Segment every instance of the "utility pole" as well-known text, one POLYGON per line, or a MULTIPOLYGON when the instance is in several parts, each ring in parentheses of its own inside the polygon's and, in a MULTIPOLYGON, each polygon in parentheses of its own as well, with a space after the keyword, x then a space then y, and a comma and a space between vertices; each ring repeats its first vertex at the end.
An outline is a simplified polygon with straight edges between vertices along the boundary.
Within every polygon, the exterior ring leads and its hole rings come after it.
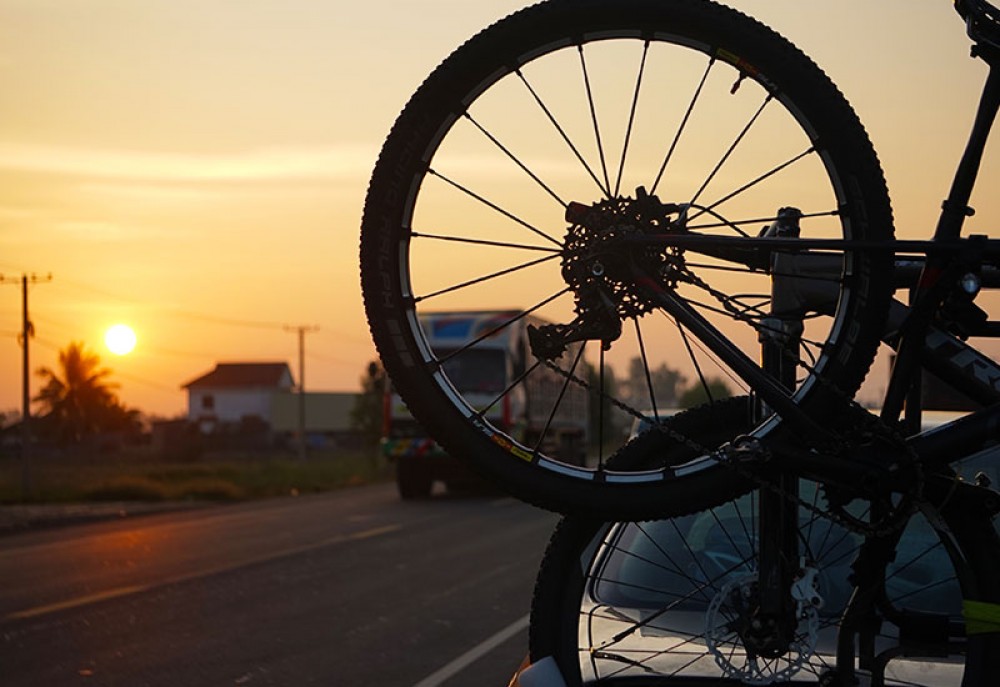
POLYGON ((29 317, 28 300, 29 283, 34 284, 53 280, 51 274, 44 277, 23 273, 19 278, 11 278, 0 275, 0 284, 20 284, 22 293, 22 330, 20 336, 22 351, 22 415, 21 420, 22 498, 27 498, 34 490, 31 459, 31 451, 32 435, 31 431, 30 386, 30 369, 29 340, 34 334, 34 329, 29 317))
POLYGON ((305 369, 304 364, 305 334, 319 331, 319 326, 294 326, 286 325, 284 330, 297 332, 298 336, 299 374, 298 399, 298 458, 304 461, 306 457, 305 399, 305 369))

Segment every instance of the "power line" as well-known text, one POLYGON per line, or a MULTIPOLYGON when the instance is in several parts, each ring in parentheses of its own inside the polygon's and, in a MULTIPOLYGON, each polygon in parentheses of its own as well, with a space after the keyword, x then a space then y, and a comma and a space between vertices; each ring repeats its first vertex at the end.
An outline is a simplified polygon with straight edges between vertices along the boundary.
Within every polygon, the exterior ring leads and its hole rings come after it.
POLYGON ((36 333, 40 328, 49 329, 53 328, 57 330, 61 330, 72 335, 77 332, 76 328, 69 326, 62 322, 52 319, 51 315, 47 314, 40 317, 34 317, 33 322, 36 326, 35 327, 36 333), (36 325, 41 325, 40 327, 36 325))
POLYGON ((175 395, 179 393, 179 387, 177 388, 170 387, 165 384, 160 383, 138 377, 129 373, 124 373, 119 370, 114 372, 115 375, 127 380, 141 384, 161 391, 168 392, 175 395))
MULTIPOLYGON (((221 316, 175 308, 163 307, 162 312, 186 318, 226 325, 252 328, 280 330, 284 328, 284 323, 234 318, 221 316)), ((78 289, 85 290, 97 295, 137 305, 149 305, 144 301, 108 291, 100 288, 74 281, 63 280, 68 284, 78 289)))
MULTIPOLYGON (((180 317, 219 325, 278 331, 291 331, 300 332, 300 350, 299 373, 300 382, 304 387, 304 341, 301 340, 305 333, 312 333, 319 330, 319 326, 300 327, 271 321, 235 318, 177 308, 157 307, 166 315, 180 317)), ((57 285, 71 287, 75 292, 83 291, 118 302, 149 307, 148 301, 128 296, 89 284, 61 277, 57 285)), ((199 353, 191 351, 177 351, 145 345, 144 349, 155 355, 162 355, 192 358, 211 358, 215 353, 199 353)), ((344 367, 353 366, 356 362, 322 354, 311 350, 308 354, 311 359, 344 367)), ((357 332, 341 332, 325 328, 327 333, 333 334, 338 340, 369 341, 364 337, 358 336, 357 332)), ((42 322, 67 334, 76 329, 47 315, 42 322)), ((141 382, 151 386, 157 385, 142 379, 141 382)))
POLYGON ((173 314, 177 316, 193 319, 216 324, 249 328, 275 330, 283 330, 286 326, 280 323, 237 319, 191 312, 170 308, 165 308, 164 312, 173 314))
MULTIPOLYGON (((161 306, 159 309, 165 314, 221 325, 271 330, 285 330, 289 325, 280 322, 229 317, 177 308, 161 306)), ((122 302, 149 307, 149 302, 109 291, 105 289, 73 280, 69 280, 60 277, 60 285, 65 284, 79 290, 89 291, 94 294, 122 302)), ((360 336, 356 332, 332 328, 328 325, 324 325, 324 330, 342 339, 360 342, 369 342, 368 337, 360 336)))
MULTIPOLYGON (((176 394, 178 390, 165 384, 150 380, 117 370, 112 369, 114 376, 118 377, 160 390, 176 394)), ((62 352, 62 348, 57 344, 43 337, 34 336, 35 341, 42 346, 58 353, 62 352)))
POLYGON ((350 360, 326 355, 312 351, 306 353, 307 358, 337 365, 346 366, 353 366, 357 365, 357 360, 350 360))
MULTIPOLYGON (((231 318, 173 308, 165 307, 161 309, 166 313, 182 317, 232 326, 279 330, 284 327, 283 323, 231 318)), ((61 280, 77 289, 88 291, 96 295, 136 305, 148 305, 148 302, 96 287, 71 280, 61 280)))

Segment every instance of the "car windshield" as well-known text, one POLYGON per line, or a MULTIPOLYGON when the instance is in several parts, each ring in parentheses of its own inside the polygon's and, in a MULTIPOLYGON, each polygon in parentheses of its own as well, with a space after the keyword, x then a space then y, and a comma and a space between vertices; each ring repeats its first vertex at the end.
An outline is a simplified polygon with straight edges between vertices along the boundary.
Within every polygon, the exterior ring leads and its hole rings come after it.
MULTIPOLYGON (((752 573, 756 566, 757 530, 755 495, 748 495, 738 500, 698 514, 663 521, 625 524, 613 530, 606 541, 601 573, 590 590, 595 602, 621 608, 705 611, 717 588, 752 573)), ((897 546, 897 559, 886 573, 886 591, 890 599, 906 599, 909 605, 958 613, 961 607, 961 592, 952 579, 952 567, 934 531, 924 520, 910 522, 897 546)), ((800 525, 806 558, 816 559, 811 565, 818 570, 818 587, 824 602, 819 615, 834 618, 842 613, 852 593, 852 565, 864 537, 828 521, 819 522, 803 509, 800 525)), ((814 485, 803 485, 803 497, 810 500, 807 490, 814 485)))
MULTIPOLYGON (((648 609, 668 607, 677 610, 705 610, 715 590, 732 580, 749 575, 756 567, 758 528, 756 494, 750 494, 725 505, 688 516, 654 522, 622 524, 610 530, 600 562, 603 573, 590 589, 595 602, 625 608, 648 609)), ((951 578, 954 569, 935 531, 922 517, 910 520, 897 546, 896 559, 886 572, 886 597, 905 601, 906 606, 960 614, 961 595, 957 582, 951 578)), ((852 566, 863 537, 828 520, 822 523, 806 508, 799 509, 804 556, 812 558, 824 604, 820 612, 824 617, 840 616, 852 592, 852 566)), ((953 464, 961 479, 1000 485, 1000 447, 991 447, 953 464)), ((825 497, 813 482, 800 481, 801 498, 806 503, 821 504, 825 497)), ((958 415, 954 413, 929 418, 926 426, 931 428, 958 415)), ((633 437, 652 426, 650 421, 636 419, 632 431, 633 437)))

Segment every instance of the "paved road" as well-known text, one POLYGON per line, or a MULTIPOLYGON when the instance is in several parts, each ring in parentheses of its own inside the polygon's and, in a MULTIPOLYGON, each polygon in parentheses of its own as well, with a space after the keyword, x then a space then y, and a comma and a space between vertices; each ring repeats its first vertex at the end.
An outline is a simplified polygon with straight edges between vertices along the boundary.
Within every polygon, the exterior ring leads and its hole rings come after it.
POLYGON ((390 485, 377 485, 325 495, 214 508, 0 537, 0 681, 5 687, 83 685, 341 685, 447 687, 505 685, 525 650, 527 614, 535 571, 555 517, 506 498, 435 499, 419 503, 401 503, 390 485))

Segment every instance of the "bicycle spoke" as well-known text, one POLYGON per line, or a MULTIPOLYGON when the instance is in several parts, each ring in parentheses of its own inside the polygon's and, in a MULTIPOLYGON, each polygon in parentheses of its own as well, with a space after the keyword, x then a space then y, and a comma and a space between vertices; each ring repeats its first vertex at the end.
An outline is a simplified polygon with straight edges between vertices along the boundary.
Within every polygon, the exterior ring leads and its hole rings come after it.
POLYGON ((689 339, 685 328, 681 327, 679 322, 673 318, 686 350, 702 386, 706 394, 707 399, 709 403, 713 402, 713 398, 707 381, 700 364, 693 351, 691 343, 689 339))
MULTIPOLYGON (((684 299, 687 303, 711 313, 725 316, 744 323, 751 327, 759 333, 771 332, 777 334, 783 334, 781 330, 769 326, 761 321, 773 314, 764 308, 770 305, 770 296, 761 294, 737 294, 733 295, 723 294, 707 287, 706 292, 715 297, 723 303, 723 308, 688 297, 684 299), (745 302, 745 299, 756 299, 761 301, 759 305, 745 302)), ((800 343, 819 349, 823 346, 823 342, 800 337, 800 343)))
MULTIPOLYGON (((679 564, 674 561, 670 555, 660 544, 655 538, 650 535, 647 529, 644 529, 643 523, 635 523, 635 528, 639 530, 650 542, 661 556, 662 556, 674 566, 674 571, 681 575, 679 564)), ((716 580, 712 579, 703 568, 700 568, 705 578, 705 585, 709 586, 713 586, 716 580)), ((691 556, 693 560, 696 560, 694 553, 689 547, 688 552, 691 556)), ((684 576, 689 582, 697 582, 689 576, 684 576)))
MULTIPOLYGON (((707 657, 702 650, 694 651, 685 651, 684 647, 689 644, 704 639, 705 635, 703 634, 692 635, 679 644, 651 653, 650 650, 643 651, 644 660, 641 662, 636 661, 635 663, 643 666, 652 662, 656 659, 669 654, 673 656, 678 654, 685 655, 692 655, 693 657, 684 664, 678 667, 666 676, 669 677, 681 675, 683 671, 707 657)), ((607 677, 613 677, 616 675, 623 674, 625 670, 621 670, 608 674, 607 677)), ((656 628, 670 633, 671 628, 660 628, 656 628)))
POLYGON ((555 417, 579 364, 583 357, 585 347, 580 345, 568 374, 565 378, 559 393, 552 406, 545 423, 541 431, 537 442, 533 449, 532 456, 537 457, 539 450, 542 445, 555 417))
POLYGON ((560 198, 554 191, 533 172, 516 156, 493 135, 467 112, 463 116, 478 130, 485 136, 502 152, 523 171, 539 186, 558 203, 565 208, 568 204, 560 198))
MULTIPOLYGON (((670 590, 666 590, 661 586, 656 587, 627 581, 617 578, 608 578, 597 574, 591 579, 598 583, 609 583, 620 589, 626 589, 637 592, 655 593, 658 597, 671 600, 669 607, 657 612, 661 614, 670 610, 679 603, 691 600, 697 596, 703 602, 710 600, 711 596, 702 592, 711 586, 711 583, 704 583, 704 587, 688 593, 680 593, 670 590)), ((697 582, 678 570, 663 568, 664 572, 672 573, 683 580, 689 582, 697 582)), ((629 551, 625 553, 630 557, 648 563, 653 564, 652 562, 637 556, 629 551)), ((652 621, 652 616, 648 621, 640 626, 649 625, 652 621)))
MULTIPOLYGON (((700 231, 718 228, 727 227, 732 229, 742 236, 750 236, 750 234, 741 229, 739 225, 753 225, 757 226, 771 224, 780 218, 776 215, 759 217, 750 219, 743 219, 735 220, 724 218, 709 207, 698 207, 702 214, 708 214, 717 218, 719 222, 699 224, 690 224, 690 217, 685 229, 692 231, 700 231)), ((800 220, 827 217, 834 217, 840 214, 838 210, 803 213, 799 218, 800 220)))
POLYGON ((758 331, 768 329, 759 322, 770 314, 762 309, 769 304, 769 296, 766 298, 760 295, 748 294, 741 297, 746 298, 754 297, 762 299, 760 306, 749 303, 743 303, 738 297, 726 296, 723 304, 730 307, 720 307, 689 297, 684 298, 685 302, 713 314, 721 315, 748 325, 758 331))
POLYGON ((558 249, 511 242, 486 240, 468 237, 452 236, 419 232, 412 232, 411 237, 416 238, 459 243, 473 245, 478 245, 548 253, 556 255, 561 255, 561 251, 558 249))
POLYGON ((636 109, 638 104, 641 87, 646 64, 646 59, 649 51, 650 41, 646 40, 643 46, 643 51, 634 89, 624 141, 613 195, 618 196, 624 171, 635 118, 636 109))
MULTIPOLYGON (((744 267, 736 267, 725 265, 687 261, 685 265, 689 268, 701 271, 724 272, 740 274, 758 274, 744 267)), ((785 272, 781 270, 772 270, 769 274, 773 277, 785 277, 805 281, 809 281, 841 285, 844 280, 840 277, 834 278, 818 275, 801 274, 785 272)))
POLYGON ((645 380, 650 400, 650 407, 653 412, 654 421, 659 422, 660 419, 655 396, 650 368, 641 329, 639 322, 639 318, 633 318, 634 329, 640 352, 640 358, 643 370, 645 380))
POLYGON ((609 189, 602 186, 600 181, 561 125, 559 123, 536 91, 531 85, 520 69, 514 72, 522 82, 550 122, 555 129, 601 192, 607 197, 609 197, 609 189))
POLYGON ((722 168, 735 150, 744 139, 747 133, 757 121, 767 106, 773 99, 772 95, 768 94, 761 105, 744 127, 702 184, 690 201, 688 205, 694 205, 700 196, 722 168))
MULTIPOLYGON (((744 380, 737 376, 711 351, 701 344, 700 339, 688 337, 687 338, 692 347, 691 354, 696 349, 704 357, 709 359, 717 370, 732 382, 744 393, 749 393, 749 388, 744 380)), ((682 326, 676 318, 665 312, 660 313, 675 329, 681 330, 682 326)))
MULTIPOLYGON (((935 551, 940 550, 940 544, 936 543, 932 543, 922 551, 919 555, 915 556, 905 564, 894 569, 891 573, 886 576, 886 582, 901 575, 906 570, 910 568, 921 560, 932 554, 935 551)), ((908 596, 894 598, 893 601, 898 601, 908 596)), ((935 584, 945 583, 949 580, 941 580, 935 584)))
POLYGON ((599 351, 598 409, 598 472, 604 472, 604 449, 605 439, 604 435, 605 419, 605 348, 602 344, 599 351))
POLYGON ((542 365, 542 361, 536 360, 532 365, 519 375, 508 385, 491 401, 485 406, 477 411, 482 418, 487 413, 519 386, 537 369, 542 365))
POLYGON ((430 175, 440 179, 446 183, 470 197, 527 229, 557 246, 562 247, 562 243, 548 234, 497 205, 455 181, 439 173, 430 167, 426 172, 430 175))
POLYGON ((711 576, 709 575, 691 547, 689 543, 679 529, 676 521, 671 520, 670 523, 682 544, 683 547, 706 580, 710 580, 711 576))
POLYGON ((690 117, 694 110, 711 71, 716 63, 716 59, 713 55, 708 61, 705 70, 689 103, 683 118, 676 132, 669 148, 650 188, 650 194, 655 195, 661 180, 673 156, 679 142, 688 124, 690 117))
POLYGON ((599 122, 598 118, 583 45, 581 43, 577 48, 589 109, 591 121, 593 128, 597 150, 602 169, 604 184, 603 191, 606 196, 610 196, 610 182, 599 122))
POLYGON ((808 156, 816 150, 811 146, 810 148, 775 167, 721 198, 710 204, 704 209, 694 214, 690 219, 695 219, 708 211, 716 208, 751 189, 808 156))
MULTIPOLYGON (((813 527, 818 519, 818 508, 820 489, 816 488, 813 495, 812 504, 813 511, 806 528, 806 530, 803 534, 801 526, 799 529, 799 536, 800 540, 806 549, 809 550, 811 546, 810 542, 812 541, 813 527)), ((825 538, 819 547, 819 550, 824 550, 825 538)), ((826 534, 829 535, 829 529, 826 534)), ((813 559, 816 556, 812 555, 813 559)))
POLYGON ((920 588, 899 596, 895 596, 891 600, 892 603, 898 603, 904 600, 912 597, 938 588, 944 585, 949 585, 954 583, 955 579, 953 576, 935 581, 920 588))
MULTIPOLYGON (((731 533, 717 513, 717 509, 710 509, 711 516, 718 526, 720 531, 723 533, 726 539, 732 547, 735 552, 740 550, 739 544, 735 541, 731 533)), ((737 508, 737 518, 743 528, 744 534, 749 534, 744 519, 742 509, 737 508)), ((747 539, 748 543, 753 539, 748 536, 747 539)), ((752 560, 749 556, 747 560, 752 560)))
POLYGON ((428 361, 440 368, 443 363, 468 350, 474 347, 483 341, 495 335, 516 322, 522 320, 568 292, 568 288, 549 296, 528 309, 524 310, 493 328, 472 339, 441 358, 437 358, 432 361, 428 361))
POLYGON ((476 285, 548 262, 558 258, 558 255, 551 255, 545 257, 530 261, 469 280, 452 286, 446 287, 430 293, 414 297, 414 304, 419 303, 428 299, 436 297, 476 285))

